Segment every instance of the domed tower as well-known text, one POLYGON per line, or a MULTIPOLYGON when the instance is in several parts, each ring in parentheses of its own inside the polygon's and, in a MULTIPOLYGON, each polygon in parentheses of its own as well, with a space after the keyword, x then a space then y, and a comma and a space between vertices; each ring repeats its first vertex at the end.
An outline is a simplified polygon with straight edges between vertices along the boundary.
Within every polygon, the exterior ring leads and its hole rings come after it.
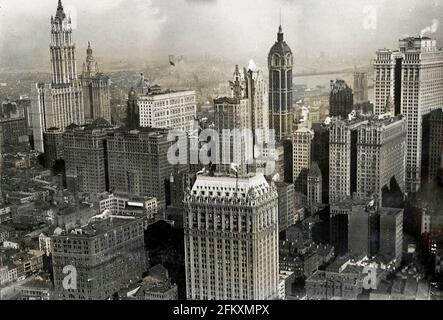
POLYGON ((90 42, 88 42, 88 47, 86 52, 87 54, 86 61, 83 65, 83 76, 85 77, 89 77, 94 76, 97 74, 98 70, 98 65, 93 56, 93 50, 92 50, 90 42))
POLYGON ((133 87, 132 87, 128 93, 127 110, 126 127, 131 130, 138 129, 140 126, 139 112, 138 108, 137 99, 137 93, 133 87))
POLYGON ((284 40, 284 35, 281 24, 277 36, 277 40, 271 49, 268 57, 269 79, 269 102, 270 128, 275 130, 276 139, 280 140, 288 137, 292 134, 293 94, 292 80, 293 74, 293 55, 291 49, 284 40))

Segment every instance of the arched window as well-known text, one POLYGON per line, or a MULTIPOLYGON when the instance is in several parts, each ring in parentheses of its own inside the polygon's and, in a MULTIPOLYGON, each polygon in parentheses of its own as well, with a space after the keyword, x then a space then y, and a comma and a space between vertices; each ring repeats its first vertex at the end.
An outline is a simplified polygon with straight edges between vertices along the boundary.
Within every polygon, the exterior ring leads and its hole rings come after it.
POLYGON ((280 59, 279 55, 275 54, 273 57, 273 65, 275 66, 279 66, 280 64, 280 59))
POLYGON ((292 65, 292 58, 290 54, 286 55, 286 65, 292 65))

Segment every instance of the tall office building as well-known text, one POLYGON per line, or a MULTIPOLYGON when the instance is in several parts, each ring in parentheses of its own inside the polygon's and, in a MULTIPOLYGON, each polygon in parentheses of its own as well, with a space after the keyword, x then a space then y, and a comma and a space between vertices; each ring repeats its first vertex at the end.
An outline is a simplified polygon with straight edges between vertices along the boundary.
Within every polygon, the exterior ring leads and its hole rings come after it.
POLYGON ((322 181, 322 198, 321 196, 322 202, 320 203, 329 203, 329 155, 329 129, 330 125, 329 120, 325 123, 314 123, 312 126, 312 130, 314 133, 314 138, 312 142, 313 153, 313 160, 317 163, 321 173, 322 181))
POLYGON ((396 81, 396 79, 401 79, 402 71, 402 61, 403 57, 400 52, 384 49, 377 51, 374 63, 374 69, 375 89, 374 87, 375 101, 374 110, 376 115, 384 114, 388 112, 387 107, 387 101, 391 99, 394 103, 394 114, 397 115, 401 113, 401 81, 396 81))
POLYGON ((363 198, 374 196, 382 204, 389 205, 398 204, 403 201, 404 187, 405 122, 402 116, 391 117, 387 114, 385 118, 359 115, 351 120, 332 119, 330 133, 330 178, 329 203, 338 202, 352 196, 363 198))
POLYGON ((406 123, 403 117, 400 115, 396 117, 389 116, 385 119, 370 119, 361 124, 357 129, 357 181, 356 192, 358 197, 363 198, 374 196, 380 200, 380 205, 387 206, 397 206, 401 204, 405 190, 405 165, 406 133, 406 123))
POLYGON ((158 201, 160 211, 166 207, 166 184, 168 183, 172 169, 172 164, 169 163, 167 154, 172 142, 167 141, 168 135, 168 130, 164 129, 158 129, 142 128, 139 130, 128 131, 123 129, 114 131, 107 136, 107 153, 109 180, 109 186, 112 191, 127 193, 131 195, 155 197, 158 201))
MULTIPOLYGON (((355 199, 348 198, 330 205, 329 228, 329 242, 334 248, 336 256, 348 254, 349 244, 349 223, 350 217, 353 211, 361 214, 359 207, 360 208, 365 208, 371 200, 365 199, 355 199)), ((362 228, 361 233, 369 234, 365 228, 370 224, 366 223, 360 226, 362 228)), ((355 220, 353 231, 358 232, 359 223, 355 220)), ((354 237, 360 237, 357 233, 354 237)), ((361 243, 359 246, 362 247, 361 243)))
POLYGON ((188 133, 192 131, 194 122, 197 116, 196 95, 195 91, 164 91, 162 92, 148 93, 144 95, 139 95, 137 101, 140 118, 140 127, 165 128, 179 130, 188 133))
POLYGON ((395 259, 396 265, 398 268, 401 264, 402 258, 403 236, 403 209, 389 208, 380 208, 380 220, 379 243, 379 253, 384 256, 391 259, 395 259))
POLYGON ((352 89, 348 86, 344 80, 336 80, 335 82, 331 80, 331 90, 329 104, 330 102, 330 110, 329 115, 332 117, 341 117, 345 120, 353 110, 354 102, 354 97, 352 89))
POLYGON ((109 190, 108 181, 107 154, 107 147, 106 143, 107 135, 111 132, 113 128, 106 120, 99 118, 91 124, 82 126, 72 125, 67 127, 63 135, 65 168, 67 177, 74 177, 77 184, 76 189, 79 193, 98 194, 109 190))
POLYGON ((295 190, 300 193, 307 195, 307 177, 310 167, 312 160, 312 141, 314 137, 314 133, 310 130, 306 128, 299 128, 293 135, 293 181, 295 186, 295 190))
POLYGON ((312 162, 310 169, 307 175, 307 202, 308 206, 312 207, 316 205, 322 204, 322 174, 317 162, 312 162))
POLYGON ((36 84, 32 89, 32 113, 34 144, 35 151, 44 152, 43 137, 43 133, 50 128, 58 128, 62 130, 69 125, 73 123, 78 124, 83 124, 85 118, 84 113, 82 83, 77 77, 76 60, 76 51, 72 36, 71 18, 66 16, 61 0, 59 0, 56 15, 51 18, 51 37, 50 52, 52 76, 52 82, 49 84, 36 84))
POLYGON ((269 79, 269 106, 270 128, 275 130, 275 137, 279 140, 290 137, 292 133, 293 111, 293 55, 290 48, 284 40, 284 35, 281 25, 278 32, 277 40, 271 49, 268 57, 269 79))
POLYGON ((423 138, 423 147, 422 151, 423 163, 422 165, 423 169, 423 173, 428 180, 432 180, 438 177, 439 170, 443 169, 443 109, 433 110, 429 115, 424 117, 423 138))
MULTIPOLYGON (((240 148, 246 148, 248 154, 245 159, 248 163, 250 170, 258 170, 262 169, 266 170, 266 161, 258 157, 270 156, 275 153, 275 148, 269 145, 272 138, 269 134, 269 124, 268 87, 264 77, 263 72, 257 69, 253 61, 251 60, 249 66, 241 71, 236 64, 232 82, 230 80, 231 98, 238 99, 243 106, 238 109, 242 113, 240 118, 245 120, 241 127, 236 128, 242 130, 249 129, 253 138, 243 138, 245 145, 240 148), (253 154, 252 144, 260 147, 260 153, 253 154), (253 157, 255 161, 251 161, 253 157)), ((217 118, 216 128, 220 129, 229 129, 225 124, 220 128, 220 117, 217 118)), ((219 108, 219 105, 216 111, 225 110, 219 108)), ((221 115, 220 113, 216 113, 217 117, 221 115)))
POLYGON ((258 134, 258 130, 261 130, 261 139, 265 140, 265 135, 269 134, 269 92, 268 85, 265 79, 264 73, 260 70, 255 69, 251 62, 250 66, 244 71, 246 75, 246 91, 251 111, 251 118, 253 134, 255 140, 255 135, 258 134))
POLYGON ((295 191, 293 183, 275 182, 276 187, 278 195, 278 224, 280 232, 285 230, 296 223, 299 220, 298 213, 295 206, 295 191))
POLYGON ((55 298, 65 300, 104 300, 110 298, 120 290, 138 282, 142 279, 142 275, 147 269, 146 254, 144 246, 144 222, 143 217, 113 216, 111 217, 95 217, 85 226, 74 230, 73 232, 57 234, 52 237, 54 284, 55 298), (76 275, 76 281, 63 281, 67 279, 73 279, 76 275))
POLYGON ((214 121, 215 125, 214 128, 219 135, 219 148, 217 153, 219 161, 218 169, 220 172, 229 173, 231 169, 231 164, 235 164, 240 175, 247 173, 250 169, 250 165, 252 165, 253 155, 253 139, 252 135, 244 135, 245 129, 251 130, 251 116, 249 102, 247 98, 229 97, 222 97, 214 100, 214 121))
POLYGON ((83 86, 84 108, 85 119, 91 121, 99 118, 103 118, 111 124, 110 88, 110 77, 100 72, 98 65, 93 56, 93 51, 89 42, 88 43, 86 62, 83 63, 83 71, 80 77, 83 86))
POLYGON ((263 175, 257 174, 243 177, 199 176, 190 192, 185 199, 185 211, 184 222, 186 279, 187 299, 192 300, 257 300, 274 299, 278 298, 279 276, 278 237, 278 197, 274 186, 268 184, 263 175))
POLYGON ((44 146, 45 154, 44 153, 45 167, 48 168, 53 168, 58 160, 64 159, 63 131, 58 128, 50 128, 44 132, 43 137, 44 146))
POLYGON ((131 88, 129 92, 128 91, 128 96, 126 114, 126 121, 125 125, 127 129, 131 130, 140 128, 140 116, 138 104, 137 100, 138 100, 137 96, 138 97, 137 93, 134 88, 131 88))
POLYGON ((341 120, 343 119, 332 118, 330 126, 329 161, 330 161, 329 184, 329 203, 331 204, 339 202, 347 198, 350 198, 356 190, 357 181, 357 148, 356 144, 357 140, 357 128, 363 123, 363 119, 341 120))
POLYGON ((355 73, 354 71, 354 102, 355 104, 359 104, 364 103, 369 101, 368 96, 368 73, 366 72, 360 72, 356 71, 355 73))
POLYGON ((408 194, 414 194, 418 190, 421 181, 423 117, 443 105, 443 50, 438 49, 436 40, 426 37, 410 37, 399 40, 399 51, 394 51, 385 49, 377 51, 377 56, 374 63, 375 75, 375 108, 376 114, 384 114, 384 105, 389 95, 393 97, 395 108, 395 114, 401 113, 406 117, 407 127, 406 152, 406 190, 408 194))
POLYGON ((381 209, 375 206, 369 205, 354 205, 348 215, 348 249, 351 254, 357 256, 375 256, 379 250, 379 231, 380 217, 379 213, 381 209))

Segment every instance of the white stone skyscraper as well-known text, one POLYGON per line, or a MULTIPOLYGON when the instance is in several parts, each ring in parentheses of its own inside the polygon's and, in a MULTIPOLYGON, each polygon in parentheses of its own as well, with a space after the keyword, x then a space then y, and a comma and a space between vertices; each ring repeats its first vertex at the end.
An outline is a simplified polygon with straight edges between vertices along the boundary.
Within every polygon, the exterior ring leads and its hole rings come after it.
POLYGON ((51 17, 51 30, 50 57, 52 76, 52 82, 49 84, 36 84, 32 89, 32 112, 34 143, 34 147, 36 151, 44 152, 43 139, 43 132, 51 128, 58 128, 62 130, 67 126, 73 123, 78 124, 83 124, 84 120, 83 95, 81 81, 77 78, 76 59, 76 51, 72 36, 71 18, 65 14, 61 0, 59 0, 56 15, 51 17))
POLYGON ((192 188, 185 197, 184 231, 185 235, 185 257, 187 300, 258 300, 277 299, 279 283, 278 222, 278 197, 275 186, 269 184, 261 173, 239 177, 229 176, 199 176, 192 188))
POLYGON ((438 49, 436 40, 426 37, 411 37, 399 40, 399 50, 395 51, 385 49, 377 51, 377 57, 374 64, 375 72, 375 113, 379 115, 385 113, 384 109, 390 96, 394 98, 395 114, 403 114, 406 118, 407 127, 406 150, 406 172, 405 176, 407 193, 412 194, 418 190, 421 181, 423 116, 427 115, 433 110, 440 108, 443 104, 443 49, 438 49))

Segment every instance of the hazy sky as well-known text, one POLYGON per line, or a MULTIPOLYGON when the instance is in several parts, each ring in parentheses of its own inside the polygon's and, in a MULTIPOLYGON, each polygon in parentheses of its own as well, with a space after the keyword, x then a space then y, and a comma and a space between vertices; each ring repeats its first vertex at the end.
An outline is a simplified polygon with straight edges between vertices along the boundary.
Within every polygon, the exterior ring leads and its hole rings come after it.
MULTIPOLYGON (((223 56, 238 56, 239 61, 254 58, 259 61, 263 61, 275 39, 278 26, 280 7, 282 12, 282 21, 286 39, 300 62, 306 54, 314 55, 322 51, 329 55, 349 53, 364 58, 372 56, 377 48, 387 47, 396 48, 398 38, 409 35, 418 35, 422 29, 432 25, 434 19, 443 22, 443 0, 63 0, 64 8, 70 12, 76 28, 74 36, 78 52, 78 58, 83 60, 88 40, 92 43, 97 58, 107 61, 115 59, 140 63, 148 63, 171 54, 210 53, 223 56), (376 29, 363 27, 374 7, 376 11, 376 29)), ((56 13, 57 0, 0 0, 0 66, 30 68, 48 65, 50 16, 56 13)), ((435 20, 432 35, 440 40, 442 33, 435 20)))

